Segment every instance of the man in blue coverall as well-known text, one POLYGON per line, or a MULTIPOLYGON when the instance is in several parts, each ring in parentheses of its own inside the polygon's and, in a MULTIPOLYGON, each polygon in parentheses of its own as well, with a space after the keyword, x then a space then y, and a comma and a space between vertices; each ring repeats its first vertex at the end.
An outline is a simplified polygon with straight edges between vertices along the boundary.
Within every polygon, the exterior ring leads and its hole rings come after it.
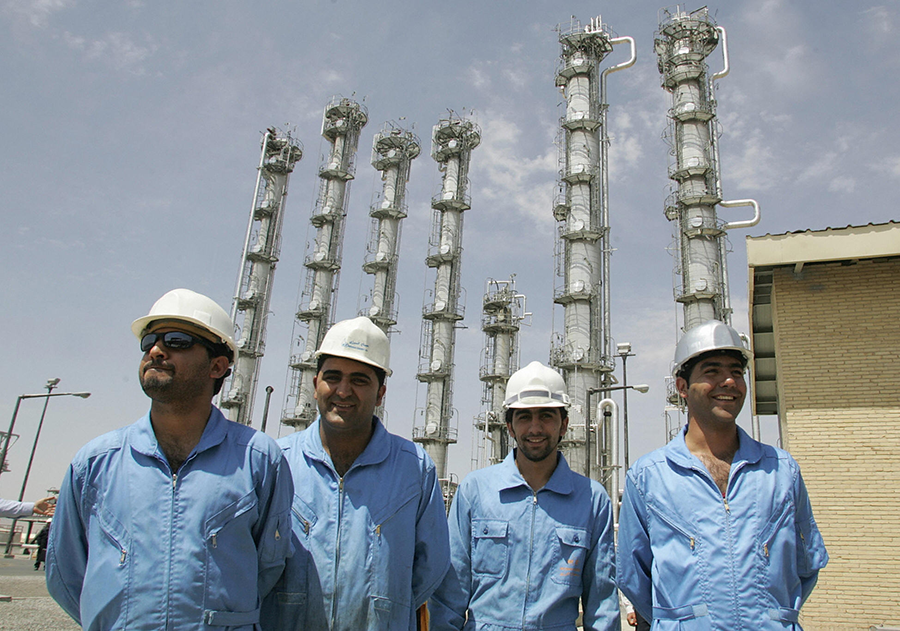
POLYGON ((294 556, 289 560, 283 577, 263 605, 263 629, 309 631, 393 631, 417 629, 417 612, 442 579, 449 565, 446 511, 433 462, 419 445, 388 432, 373 411, 381 404, 386 390, 385 378, 390 375, 388 337, 370 319, 363 317, 338 322, 327 332, 316 354, 319 369, 313 382, 319 417, 311 426, 280 441, 294 478, 293 529, 294 556))
POLYGON ((639 459, 627 473, 618 534, 618 586, 644 618, 652 619, 653 629, 799 629, 798 615, 828 558, 797 463, 787 452, 752 440, 735 422, 747 392, 743 374, 751 355, 734 329, 713 319, 686 332, 676 347, 674 372, 678 393, 686 402, 688 423, 684 431, 665 446, 639 459))
POLYGON ((143 352, 138 375, 144 393, 151 399, 150 412, 135 423, 92 440, 73 458, 60 491, 47 555, 47 584, 50 594, 85 630, 131 629, 229 631, 258 629, 260 602, 279 578, 290 550, 290 504, 293 493, 289 470, 275 441, 249 427, 228 421, 210 401, 227 375, 235 351, 234 326, 228 314, 211 299, 186 289, 175 289, 158 300, 147 315, 131 324, 143 352))
POLYGON ((429 603, 433 631, 464 629, 474 631, 509 631, 515 629, 548 629, 574 631, 581 601, 584 631, 618 631, 620 624, 618 596, 614 582, 615 565, 612 511, 609 498, 601 484, 572 472, 557 445, 567 429, 569 400, 562 377, 556 371, 535 361, 512 375, 507 384, 505 403, 507 428, 517 447, 501 463, 470 473, 456 491, 450 514, 451 569, 429 603))

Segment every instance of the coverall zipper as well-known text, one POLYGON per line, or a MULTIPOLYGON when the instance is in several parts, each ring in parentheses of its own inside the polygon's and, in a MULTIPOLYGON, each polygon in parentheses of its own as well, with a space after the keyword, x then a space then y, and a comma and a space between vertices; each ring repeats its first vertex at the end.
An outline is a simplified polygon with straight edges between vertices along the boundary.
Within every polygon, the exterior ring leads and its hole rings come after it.
POLYGON ((343 505, 343 493, 344 479, 340 476, 339 481, 338 514, 337 525, 337 537, 335 550, 334 569, 335 580, 332 607, 331 629, 335 629, 336 625, 338 594, 339 585, 337 579, 339 575, 339 562, 341 554, 341 537, 343 505))
POLYGON ((530 589, 531 569, 533 553, 535 524, 538 501, 537 495, 533 490, 530 541, 529 546, 528 569, 526 577, 526 587, 524 597, 522 619, 522 629, 526 628, 527 611, 530 589))

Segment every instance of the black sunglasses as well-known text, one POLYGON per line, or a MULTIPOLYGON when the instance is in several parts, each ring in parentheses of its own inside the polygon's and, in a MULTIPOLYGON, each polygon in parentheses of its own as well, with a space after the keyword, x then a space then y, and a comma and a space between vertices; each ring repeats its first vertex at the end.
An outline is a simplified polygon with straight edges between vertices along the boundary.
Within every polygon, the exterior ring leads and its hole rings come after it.
POLYGON ((170 331, 161 333, 148 333, 143 336, 140 343, 141 351, 147 353, 160 339, 166 348, 176 350, 185 350, 191 348, 195 343, 199 343, 212 350, 215 350, 214 345, 210 342, 202 338, 180 331, 170 331))

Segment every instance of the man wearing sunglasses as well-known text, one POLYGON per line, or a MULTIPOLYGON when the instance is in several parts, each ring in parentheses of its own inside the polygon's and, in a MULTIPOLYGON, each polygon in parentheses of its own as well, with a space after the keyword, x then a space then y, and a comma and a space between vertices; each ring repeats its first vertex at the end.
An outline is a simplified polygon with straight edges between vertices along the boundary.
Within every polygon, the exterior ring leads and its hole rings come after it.
POLYGON ((80 450, 70 466, 61 489, 48 550, 47 579, 49 593, 85 629, 258 629, 260 603, 280 576, 290 552, 290 509, 293 487, 289 470, 276 443, 262 433, 227 420, 211 401, 227 376, 236 349, 231 318, 209 297, 178 288, 162 296, 146 315, 131 325, 143 353, 139 366, 139 382, 151 401, 149 413, 134 424, 99 437, 80 450))

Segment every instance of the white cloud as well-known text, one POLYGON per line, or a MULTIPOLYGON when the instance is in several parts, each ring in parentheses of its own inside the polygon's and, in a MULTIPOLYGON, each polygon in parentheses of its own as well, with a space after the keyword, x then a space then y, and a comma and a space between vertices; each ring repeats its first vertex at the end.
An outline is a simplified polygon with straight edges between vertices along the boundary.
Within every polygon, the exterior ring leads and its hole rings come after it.
POLYGON ((143 75, 146 71, 143 64, 157 51, 158 47, 151 39, 144 45, 137 44, 128 34, 120 32, 112 32, 105 35, 102 39, 90 40, 67 31, 63 33, 63 40, 71 49, 83 52, 85 60, 101 62, 119 71, 127 71, 133 74, 143 75))
POLYGON ((24 20, 33 27, 42 28, 46 26, 52 16, 75 3, 71 0, 9 0, 3 3, 3 12, 9 14, 14 15, 24 20))
POLYGON ((530 157, 522 156, 523 131, 516 122, 490 109, 482 115, 482 145, 476 150, 479 154, 477 158, 479 179, 485 179, 479 189, 479 197, 490 203, 514 212, 522 212, 539 222, 548 224, 552 221, 551 204, 557 168, 556 148, 550 143, 543 153, 530 157))
POLYGON ((721 167, 721 175, 725 190, 732 189, 744 191, 761 191, 770 190, 776 187, 781 183, 784 173, 774 148, 767 142, 767 138, 761 129, 753 129, 739 133, 729 133, 729 137, 740 139, 743 145, 741 152, 736 155, 730 154, 721 167))
POLYGON ((896 9, 891 9, 884 5, 880 5, 863 10, 861 19, 863 26, 869 37, 879 43, 883 43, 893 39, 893 35, 896 31, 896 9))
POLYGON ((872 169, 886 174, 892 177, 900 179, 900 156, 893 156, 891 157, 887 157, 880 161, 871 165, 872 169))

